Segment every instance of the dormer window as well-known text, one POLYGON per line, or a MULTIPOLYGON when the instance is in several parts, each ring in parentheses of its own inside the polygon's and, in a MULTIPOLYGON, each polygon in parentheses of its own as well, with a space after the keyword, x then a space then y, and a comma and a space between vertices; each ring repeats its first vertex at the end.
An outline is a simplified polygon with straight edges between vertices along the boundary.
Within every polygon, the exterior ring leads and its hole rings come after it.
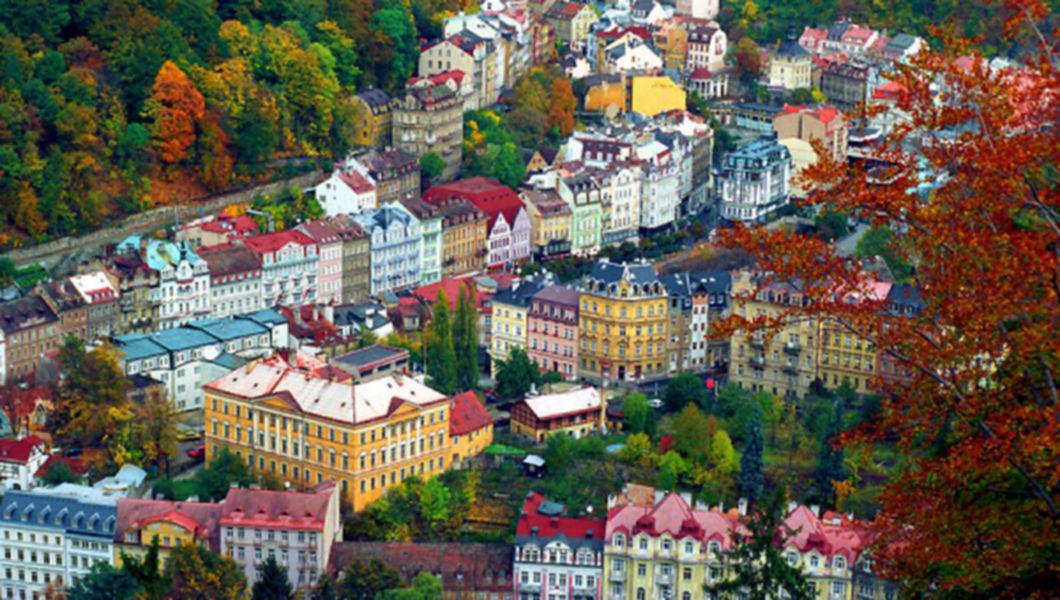
POLYGON ((798 561, 798 555, 794 552, 787 552, 786 557, 787 563, 792 566, 796 565, 798 561))
POLYGON ((620 534, 616 534, 613 539, 614 546, 621 548, 625 547, 625 540, 624 536, 620 534))
POLYGON ((711 541, 708 545, 709 552, 713 554, 720 554, 721 548, 720 543, 716 541, 711 541))
POLYGON ((833 564, 835 569, 840 570, 844 570, 846 567, 846 562, 842 555, 834 558, 833 564))

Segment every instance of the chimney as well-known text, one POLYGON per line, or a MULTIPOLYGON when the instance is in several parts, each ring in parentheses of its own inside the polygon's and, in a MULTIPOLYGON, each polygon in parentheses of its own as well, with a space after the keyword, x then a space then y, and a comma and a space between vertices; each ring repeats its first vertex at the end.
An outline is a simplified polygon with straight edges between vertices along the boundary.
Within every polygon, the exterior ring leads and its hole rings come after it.
POLYGON ((748 502, 746 498, 739 498, 738 503, 738 512, 740 516, 747 516, 748 502))
POLYGON ((815 515, 815 516, 820 517, 820 506, 816 504, 811 504, 810 507, 811 512, 815 515))

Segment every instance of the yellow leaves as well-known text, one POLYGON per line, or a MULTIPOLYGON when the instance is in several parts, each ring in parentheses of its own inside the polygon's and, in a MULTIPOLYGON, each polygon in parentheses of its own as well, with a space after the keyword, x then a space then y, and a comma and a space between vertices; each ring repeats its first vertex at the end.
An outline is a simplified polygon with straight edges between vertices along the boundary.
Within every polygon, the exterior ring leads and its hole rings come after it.
POLYGON ((222 23, 219 32, 220 38, 228 43, 231 50, 237 55, 244 58, 249 58, 254 54, 256 45, 252 36, 247 26, 240 22, 235 20, 229 20, 222 23))
POLYGON ((845 510, 846 501, 855 493, 855 486, 848 480, 842 481, 833 481, 832 483, 833 489, 835 493, 837 506, 840 510, 845 510))

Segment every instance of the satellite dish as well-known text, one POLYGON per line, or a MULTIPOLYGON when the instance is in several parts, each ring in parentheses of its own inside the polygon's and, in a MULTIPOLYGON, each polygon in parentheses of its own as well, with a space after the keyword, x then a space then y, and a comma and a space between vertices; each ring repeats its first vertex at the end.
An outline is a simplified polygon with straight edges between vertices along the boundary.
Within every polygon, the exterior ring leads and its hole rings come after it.
POLYGON ((203 349, 202 354, 203 358, 208 361, 213 361, 220 355, 220 351, 217 346, 209 346, 203 349))

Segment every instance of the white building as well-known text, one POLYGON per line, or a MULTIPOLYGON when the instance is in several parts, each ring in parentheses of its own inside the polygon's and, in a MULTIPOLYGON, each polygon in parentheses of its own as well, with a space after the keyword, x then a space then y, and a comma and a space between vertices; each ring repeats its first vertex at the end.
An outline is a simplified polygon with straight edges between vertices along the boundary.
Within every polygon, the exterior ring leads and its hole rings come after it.
POLYGON ((123 494, 113 494, 98 488, 66 483, 53 488, 36 488, 30 491, 7 491, 0 503, 0 542, 4 550, 0 558, 0 597, 16 599, 44 598, 49 584, 64 588, 88 572, 97 563, 113 563, 113 540, 115 528, 117 499, 123 494))
POLYGON ((355 215, 354 219, 370 236, 371 271, 370 292, 374 297, 390 292, 395 292, 419 285, 421 277, 422 265, 420 254, 422 235, 419 221, 399 203, 395 202, 374 210, 355 215))
POLYGON ((712 20, 716 18, 719 12, 720 0, 676 0, 675 13, 682 15, 687 15, 697 19, 701 19, 712 20))
POLYGON ((211 316, 217 318, 252 312, 263 308, 262 272, 260 259, 249 249, 243 245, 222 244, 215 246, 207 246, 199 249, 198 254, 207 263, 210 274, 211 316))
POLYGON ((693 71, 697 68, 706 68, 712 72, 721 71, 725 66, 725 58, 727 50, 727 37, 724 31, 714 23, 708 24, 695 24, 688 27, 688 38, 686 60, 686 71, 693 71))
POLYGON ((268 307, 277 305, 288 306, 296 306, 313 303, 317 300, 318 277, 318 246, 311 238, 297 230, 288 230, 255 236, 245 239, 244 244, 258 257, 262 264, 262 282, 263 304, 268 307))
POLYGON ((514 597, 519 600, 563 599, 568 600, 601 600, 604 596, 603 566, 605 521, 602 514, 600 518, 574 518, 566 515, 564 506, 548 500, 535 492, 531 492, 526 499, 517 524, 513 563, 514 597))
POLYGON ((315 197, 327 216, 332 216, 359 212, 376 207, 376 187, 375 183, 356 159, 350 158, 346 163, 338 165, 329 177, 315 186, 315 197))
POLYGON ((221 553, 235 560, 245 574, 249 586, 254 584, 260 564, 271 557, 287 572, 287 577, 293 587, 304 588, 315 584, 328 566, 333 543, 342 541, 342 523, 339 510, 339 488, 334 482, 326 482, 310 492, 276 491, 230 488, 222 506, 219 520, 221 553))
POLYGON ((680 203, 680 179, 677 164, 672 161, 661 165, 650 165, 645 168, 643 183, 641 187, 640 228, 647 230, 654 230, 671 225, 676 220, 680 203))
POLYGON ((600 171, 606 175, 601 180, 602 222, 601 240, 603 245, 607 245, 630 241, 636 241, 640 223, 641 188, 644 173, 639 164, 632 162, 613 163, 607 170, 600 171))
POLYGON ((195 253, 188 242, 184 241, 177 243, 157 240, 153 240, 146 246, 145 259, 149 267, 159 273, 159 282, 157 290, 157 299, 159 303, 159 328, 164 329, 180 326, 190 320, 207 316, 211 312, 210 299, 210 276, 208 264, 195 253))
POLYGON ((48 459, 47 446, 44 441, 35 436, 31 435, 18 440, 12 439, 0 439, 0 490, 29 490, 34 486, 35 475, 48 459))
POLYGON ((267 309, 238 317, 191 322, 185 326, 149 334, 127 334, 113 338, 114 345, 122 352, 120 363, 126 375, 142 374, 163 383, 176 411, 201 409, 204 395, 201 387, 240 366, 245 360, 269 355, 276 349, 290 348, 290 343, 287 320, 275 310, 267 309))
POLYGON ((662 69, 663 61, 649 45, 636 36, 630 35, 614 42, 605 48, 603 72, 613 74, 618 74, 634 72, 656 72, 662 69))
POLYGON ((789 198, 789 179, 791 175, 792 158, 788 149, 773 139, 765 138, 755 141, 727 155, 716 179, 717 192, 721 202, 721 218, 748 223, 758 221, 787 203, 789 198))

